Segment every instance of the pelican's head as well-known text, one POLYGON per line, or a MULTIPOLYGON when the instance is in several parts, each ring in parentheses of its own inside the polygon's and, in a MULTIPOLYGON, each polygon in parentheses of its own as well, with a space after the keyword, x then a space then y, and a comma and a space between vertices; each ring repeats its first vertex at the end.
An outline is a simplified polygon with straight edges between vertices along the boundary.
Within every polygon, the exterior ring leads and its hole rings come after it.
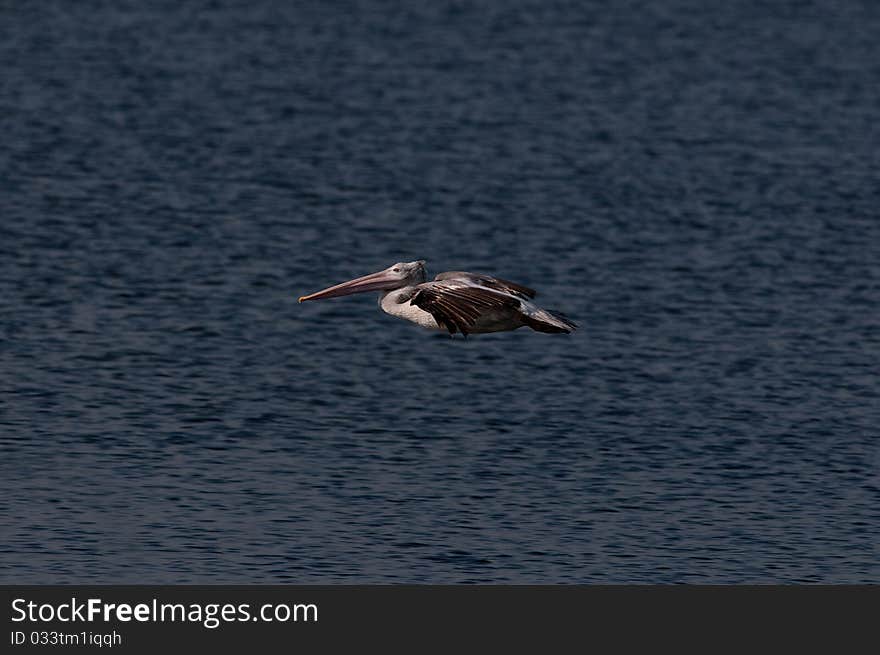
POLYGON ((323 299, 371 291, 388 291, 422 283, 426 280, 425 261, 420 260, 406 263, 400 262, 393 265, 384 270, 351 280, 299 298, 299 302, 323 299))

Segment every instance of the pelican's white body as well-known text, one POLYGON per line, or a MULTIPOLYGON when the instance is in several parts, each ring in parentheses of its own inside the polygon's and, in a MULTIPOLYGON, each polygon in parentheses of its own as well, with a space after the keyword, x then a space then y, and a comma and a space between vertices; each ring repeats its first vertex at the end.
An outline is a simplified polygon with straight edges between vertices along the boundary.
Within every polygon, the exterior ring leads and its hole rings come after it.
MULTIPOLYGON (((383 293, 379 299, 379 306, 385 313, 411 322, 424 328, 445 331, 430 313, 410 303, 409 299, 414 295, 415 287, 407 287, 383 293)), ((486 311, 477 321, 470 332, 475 333, 486 333, 516 329, 524 325, 517 313, 508 312, 486 311)), ((529 312, 539 309, 527 301, 520 301, 524 311, 529 312)))

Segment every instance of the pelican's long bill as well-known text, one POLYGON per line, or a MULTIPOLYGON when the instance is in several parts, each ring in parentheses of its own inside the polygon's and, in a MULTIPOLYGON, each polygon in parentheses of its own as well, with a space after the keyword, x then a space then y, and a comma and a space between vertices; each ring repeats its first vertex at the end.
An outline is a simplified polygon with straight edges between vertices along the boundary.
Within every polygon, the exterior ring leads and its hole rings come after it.
POLYGON ((400 284, 400 276, 395 274, 388 270, 384 270, 354 279, 299 298, 299 303, 309 300, 318 300, 371 291, 378 291, 397 288, 400 284))

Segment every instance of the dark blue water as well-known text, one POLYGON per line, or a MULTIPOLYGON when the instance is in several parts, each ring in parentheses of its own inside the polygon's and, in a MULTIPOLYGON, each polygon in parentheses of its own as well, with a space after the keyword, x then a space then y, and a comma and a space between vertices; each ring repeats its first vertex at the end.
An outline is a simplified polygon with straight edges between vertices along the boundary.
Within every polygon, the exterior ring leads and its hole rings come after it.
POLYGON ((0 22, 0 582, 566 582, 880 582, 880 4, 872 2, 353 2, 2 2, 0 22), (381 314, 372 295, 297 305, 297 295, 418 257, 427 259, 432 273, 460 269, 496 274, 539 289, 541 304, 570 314, 583 328, 572 336, 516 332, 453 340, 381 314))

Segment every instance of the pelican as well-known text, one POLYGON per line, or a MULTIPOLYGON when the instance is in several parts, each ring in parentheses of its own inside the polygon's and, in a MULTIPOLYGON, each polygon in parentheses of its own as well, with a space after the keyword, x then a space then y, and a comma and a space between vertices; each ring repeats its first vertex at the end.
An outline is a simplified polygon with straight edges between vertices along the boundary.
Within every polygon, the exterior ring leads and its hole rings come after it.
POLYGON ((399 262, 384 270, 347 281, 299 298, 299 302, 324 299, 365 292, 380 291, 379 306, 384 312, 433 330, 446 330, 452 335, 459 331, 463 335, 513 330, 526 325, 537 332, 553 333, 571 333, 577 325, 558 312, 540 308, 531 301, 537 293, 529 288, 503 279, 481 274, 458 271, 440 273, 431 281, 427 281, 424 259, 412 262, 399 262))

